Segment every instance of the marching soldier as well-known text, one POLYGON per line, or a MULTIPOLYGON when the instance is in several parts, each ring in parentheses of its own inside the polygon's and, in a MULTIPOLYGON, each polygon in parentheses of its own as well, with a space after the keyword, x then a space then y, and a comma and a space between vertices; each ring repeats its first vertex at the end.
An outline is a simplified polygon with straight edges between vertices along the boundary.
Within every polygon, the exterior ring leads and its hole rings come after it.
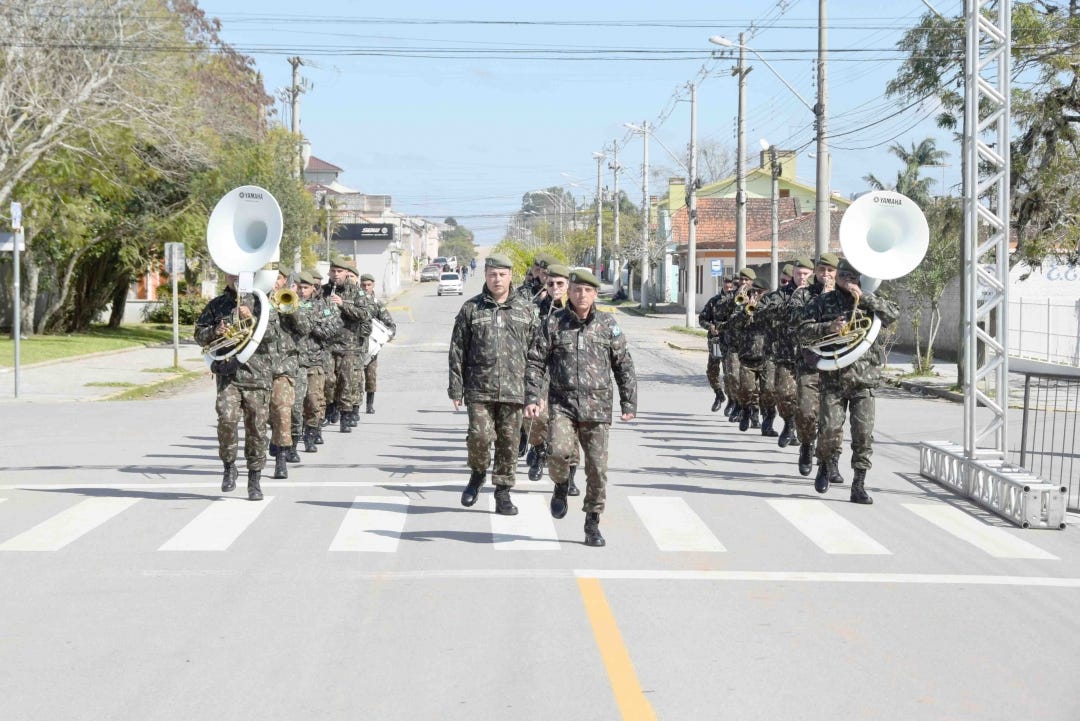
POLYGON ((778 446, 785 447, 795 439, 795 418, 797 394, 795 371, 797 343, 794 338, 795 334, 789 326, 789 302, 797 289, 805 287, 813 272, 813 263, 809 258, 801 257, 792 262, 789 282, 770 295, 767 318, 774 364, 772 390, 778 413, 785 423, 778 437, 778 446))
POLYGON ((558 263, 557 259, 547 253, 541 252, 535 255, 532 265, 526 273, 524 281, 517 287, 516 292, 529 302, 533 302, 544 290, 547 277, 547 267, 552 263, 558 263))
POLYGON ((327 377, 326 385, 328 404, 327 417, 340 419, 340 433, 351 433, 352 407, 358 404, 357 397, 359 392, 355 383, 355 371, 362 349, 360 343, 363 327, 370 326, 366 300, 362 298, 359 287, 348 282, 349 272, 356 276, 356 270, 351 262, 337 255, 331 262, 328 284, 323 287, 323 298, 339 309, 344 326, 331 348, 333 363, 333 374, 327 377))
POLYGON ((630 421, 636 416, 637 394, 636 375, 625 337, 612 314, 597 313, 594 305, 601 284, 591 272, 576 269, 569 274, 569 302, 567 307, 549 316, 542 325, 529 351, 526 384, 527 415, 532 418, 539 417, 544 381, 548 382, 550 472, 555 487, 550 506, 554 518, 563 518, 568 511, 569 467, 571 459, 576 457, 578 442, 584 451, 586 486, 583 509, 586 515, 584 529, 586 546, 604 546, 605 541, 599 530, 600 514, 605 510, 608 436, 613 404, 612 373, 619 388, 622 421, 630 421))
MULTIPOLYGON (((870 348, 850 364, 839 370, 820 372, 820 415, 821 427, 817 445, 818 472, 815 482, 815 491, 826 493, 831 485, 827 464, 835 466, 841 451, 845 416, 850 415, 853 478, 849 501, 859 504, 870 504, 874 501, 866 492, 864 486, 866 473, 871 467, 871 462, 875 408, 874 391, 881 383, 881 367, 884 363, 884 335, 879 333, 870 348)), ((806 308, 799 335, 803 343, 811 343, 827 334, 839 334, 859 311, 876 315, 884 328, 892 325, 899 316, 899 308, 889 300, 861 290, 859 272, 845 260, 840 262, 836 282, 837 289, 820 295, 806 308)))
POLYGON ((750 268, 743 268, 738 273, 733 295, 719 308, 718 314, 723 320, 724 325, 721 329, 721 342, 725 349, 722 363, 729 400, 733 402, 727 418, 733 422, 739 418, 741 411, 738 402, 740 392, 740 382, 739 339, 736 329, 730 322, 743 307, 735 301, 740 293, 747 293, 756 277, 755 271, 750 268))
POLYGON ((512 289, 512 262, 503 254, 491 254, 485 261, 485 282, 482 293, 464 302, 456 317, 449 352, 449 379, 448 394, 456 409, 465 404, 470 417, 467 441, 470 478, 461 496, 462 505, 469 507, 475 504, 491 460, 491 446, 494 441, 494 465, 492 475, 495 492, 496 514, 516 515, 518 510, 511 501, 510 490, 514 483, 515 464, 514 441, 522 426, 522 410, 525 393, 525 356, 538 322, 534 306, 512 289))
POLYGON ((725 277, 722 290, 708 300, 698 316, 699 326, 706 330, 709 355, 706 370, 706 375, 711 388, 714 392, 714 401, 711 408, 713 412, 719 411, 724 403, 725 397, 723 387, 722 368, 723 356, 725 351, 721 338, 721 327, 724 319, 720 315, 720 310, 723 305, 734 293, 729 286, 734 285, 725 277))
MULTIPOLYGON (((302 313, 310 317, 310 331, 297 340, 301 375, 306 375, 306 392, 300 402, 302 406, 302 437, 305 453, 318 452, 317 443, 325 411, 325 368, 327 352, 323 344, 332 340, 343 328, 340 313, 316 293, 321 281, 310 270, 300 274, 299 291, 301 300, 298 314, 302 313)), ((296 419, 294 406, 294 438, 296 434, 296 419)))
MULTIPOLYGON (((292 414, 297 392, 296 384, 299 373, 298 355, 294 334, 302 334, 291 313, 283 313, 271 302, 269 325, 278 327, 273 341, 265 344, 274 359, 273 381, 271 390, 269 418, 271 433, 269 452, 275 459, 274 479, 284 479, 288 477, 287 463, 293 458, 300 460, 295 451, 295 440, 292 435, 292 414)), ((284 270, 279 270, 275 283, 274 293, 288 287, 288 277, 284 270)))
MULTIPOLYGON (((374 290, 375 280, 373 275, 365 273, 360 276, 360 286, 362 291, 371 301, 374 311, 373 317, 385 326, 390 332, 390 340, 392 341, 396 335, 396 326, 384 302, 377 299, 374 290)), ((371 414, 375 412, 374 401, 377 385, 377 368, 378 358, 377 354, 370 357, 364 368, 364 387, 366 398, 366 413, 371 414)))
POLYGON ((750 427, 761 428, 763 435, 770 435, 768 413, 772 406, 772 400, 765 390, 764 381, 767 366, 766 349, 766 328, 758 314, 764 309, 762 300, 768 289, 768 281, 758 276, 747 292, 747 302, 736 308, 729 323, 738 342, 738 354, 740 371, 737 402, 740 406, 739 429, 745 432, 750 427), (759 410, 766 412, 764 422, 759 420, 759 410))

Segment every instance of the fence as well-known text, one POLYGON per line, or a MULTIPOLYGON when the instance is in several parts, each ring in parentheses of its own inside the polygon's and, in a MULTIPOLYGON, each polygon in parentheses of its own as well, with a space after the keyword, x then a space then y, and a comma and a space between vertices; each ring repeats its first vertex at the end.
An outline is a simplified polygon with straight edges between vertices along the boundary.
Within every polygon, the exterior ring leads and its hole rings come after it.
POLYGON ((1080 369, 1011 358, 1010 371, 1024 374, 1024 403, 1020 448, 1012 454, 1019 466, 1030 471, 1046 482, 1067 488, 1066 506, 1070 510, 1080 510, 1080 479, 1076 476, 1080 469, 1077 441, 1077 420, 1080 413, 1080 369))
POLYGON ((1080 364, 1080 302, 1059 298, 1034 299, 1021 297, 1009 303, 1010 330, 1008 342, 1011 354, 1053 363, 1080 364))

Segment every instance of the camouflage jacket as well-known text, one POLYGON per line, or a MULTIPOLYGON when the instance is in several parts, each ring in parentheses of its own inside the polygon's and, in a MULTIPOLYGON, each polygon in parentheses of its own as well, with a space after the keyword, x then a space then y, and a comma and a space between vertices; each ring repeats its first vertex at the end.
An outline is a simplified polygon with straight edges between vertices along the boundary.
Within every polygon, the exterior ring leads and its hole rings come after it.
MULTIPOLYGON (((829 325, 837 318, 850 318, 854 305, 854 297, 845 291, 835 290, 820 295, 804 309, 798 332, 800 343, 811 343, 827 334, 829 325)), ((881 382, 880 368, 884 363, 884 335, 880 332, 878 337, 864 354, 847 367, 836 371, 820 371, 823 382, 838 383, 849 389, 876 388, 881 382)), ((861 298, 859 307, 862 312, 875 315, 880 319, 883 328, 893 325, 899 315, 899 309, 894 302, 867 292, 861 298)))
POLYGON ((525 396, 525 356, 537 328, 538 322, 534 306, 512 289, 504 303, 496 303, 485 285, 483 291, 463 304, 456 317, 449 350, 449 379, 448 394, 451 400, 464 399, 465 403, 480 402, 500 402, 522 404, 525 396))
POLYGON ((594 307, 582 322, 569 305, 547 317, 528 352, 528 368, 526 378, 526 403, 540 403, 545 378, 549 384, 547 400, 550 410, 578 421, 610 423, 613 403, 612 374, 618 386, 622 413, 637 413, 637 379, 625 337, 612 314, 598 313, 594 307))
POLYGON ((537 277, 527 277, 513 292, 517 293, 521 298, 531 303, 536 301, 539 295, 544 289, 542 281, 537 277))
POLYGON ((309 300, 302 300, 296 315, 304 314, 309 330, 297 340, 300 367, 306 368, 324 365, 329 354, 323 344, 336 338, 344 326, 337 308, 322 298, 316 296, 309 300))
POLYGON ((769 310, 767 298, 763 295, 755 301, 756 307, 753 313, 748 313, 745 306, 734 305, 735 309, 730 318, 729 323, 733 337, 737 339, 737 345, 733 347, 738 351, 740 362, 754 368, 766 360, 767 352, 767 326, 766 319, 769 310))
MULTIPOLYGON (((268 323, 263 340, 250 359, 244 364, 238 363, 234 357, 224 361, 215 361, 210 369, 218 376, 218 389, 230 383, 242 388, 271 389, 273 374, 273 359, 267 351, 266 346, 276 341, 277 327, 275 323, 268 323)), ((225 292, 211 300, 204 309, 195 323, 194 340, 204 348, 218 337, 217 328, 221 320, 232 321, 237 308, 237 294, 232 288, 226 288, 225 292)), ((258 316, 258 309, 255 297, 247 294, 242 303, 258 316)))
POLYGON ((353 354, 360 354, 364 347, 361 343, 370 333, 371 304, 359 287, 350 283, 334 285, 323 285, 322 298, 331 304, 330 296, 336 293, 344 301, 338 307, 344 328, 333 340, 324 346, 334 355, 353 354))
POLYGON ((796 289, 788 300, 786 308, 787 319, 786 323, 787 331, 794 339, 796 346, 794 351, 796 359, 796 368, 803 373, 817 373, 816 364, 817 356, 810 352, 802 349, 799 339, 801 326, 805 309, 823 293, 823 286, 814 278, 809 285, 796 289))
POLYGON ((734 296, 733 292, 727 291, 722 291, 709 299, 701 311, 698 315, 698 320, 699 326, 706 330, 710 340, 719 340, 723 324, 727 319, 720 316, 720 311, 722 306, 725 301, 734 296))
POLYGON ((796 361, 796 355, 795 330, 789 326, 788 309, 788 303, 796 288, 792 283, 787 283, 777 290, 766 294, 763 302, 764 308, 761 317, 766 329, 766 353, 774 362, 792 364, 796 361))

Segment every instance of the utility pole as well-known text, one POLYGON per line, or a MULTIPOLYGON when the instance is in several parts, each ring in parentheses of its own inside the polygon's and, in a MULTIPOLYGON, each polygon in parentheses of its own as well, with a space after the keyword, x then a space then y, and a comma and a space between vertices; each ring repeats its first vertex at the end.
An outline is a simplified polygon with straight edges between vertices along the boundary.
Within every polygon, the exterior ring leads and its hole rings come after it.
POLYGON ((690 82, 690 134, 688 195, 687 199, 688 213, 688 250, 686 276, 685 322, 686 328, 694 328, 696 319, 697 281, 696 233, 697 212, 696 207, 697 172, 696 119, 696 85, 690 82))
POLYGON ((594 270, 598 279, 601 277, 602 247, 602 223, 603 219, 602 210, 602 202, 603 198, 602 189, 602 168, 603 162, 606 156, 601 152, 594 152, 593 155, 597 162, 597 175, 596 198, 597 209, 596 214, 597 229, 596 234, 595 265, 594 270))
POLYGON ((648 175, 649 171, 648 153, 649 145, 649 134, 650 130, 648 120, 642 123, 643 151, 643 168, 642 172, 643 192, 643 208, 642 241, 643 245, 641 258, 640 279, 640 295, 639 299, 641 311, 646 311, 648 302, 647 289, 649 270, 649 257, 650 215, 648 175))
POLYGON ((816 258, 820 259, 821 255, 829 250, 831 238, 830 187, 830 167, 826 134, 827 128, 827 82, 826 67, 827 43, 826 0, 819 0, 818 54, 817 61, 817 101, 815 109, 817 137, 816 178, 816 258))
POLYGON ((781 172, 781 167, 778 161, 776 146, 769 144, 768 149, 770 157, 771 181, 771 209, 770 276, 771 290, 779 290, 778 282, 779 278, 778 263, 779 219, 779 195, 778 182, 781 172))
POLYGON ((735 273, 746 266, 746 200, 745 177, 745 116, 746 76, 749 71, 745 65, 746 48, 744 42, 744 33, 739 34, 739 62, 735 72, 738 76, 737 156, 736 173, 736 228, 735 251, 735 273))
POLYGON ((619 173, 620 167, 618 163, 618 140, 613 141, 613 161, 609 166, 613 171, 613 226, 614 234, 613 241, 614 247, 613 252, 614 290, 617 295, 621 289, 621 269, 622 265, 620 255, 620 211, 621 199, 619 193, 619 173))
MULTIPOLYGON (((302 58, 295 56, 287 59, 292 67, 292 80, 290 92, 291 131, 299 144, 300 130, 300 107, 299 98, 303 90, 299 73, 299 69, 303 62, 302 58)), ((303 176, 302 157, 298 147, 297 158, 297 168, 296 177, 303 176)))

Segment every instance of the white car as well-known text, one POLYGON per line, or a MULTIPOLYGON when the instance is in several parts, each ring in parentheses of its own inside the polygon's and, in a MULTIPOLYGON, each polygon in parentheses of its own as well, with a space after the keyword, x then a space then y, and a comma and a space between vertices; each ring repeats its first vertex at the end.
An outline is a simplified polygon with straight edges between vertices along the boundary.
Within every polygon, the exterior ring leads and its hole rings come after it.
POLYGON ((440 275, 437 293, 440 296, 447 294, 451 294, 455 293, 459 295, 463 295, 463 284, 460 275, 455 272, 445 272, 440 275))

